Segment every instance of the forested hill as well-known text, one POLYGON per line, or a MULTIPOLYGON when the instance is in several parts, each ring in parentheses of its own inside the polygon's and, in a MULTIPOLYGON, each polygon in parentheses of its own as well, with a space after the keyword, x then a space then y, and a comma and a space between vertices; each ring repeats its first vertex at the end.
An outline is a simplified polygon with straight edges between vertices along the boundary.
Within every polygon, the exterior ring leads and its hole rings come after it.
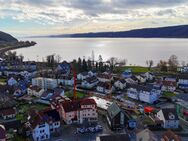
POLYGON ((52 35, 46 36, 49 37, 60 37, 64 38, 68 37, 75 38, 188 38, 188 25, 181 25, 177 26, 170 26, 166 27, 150 28, 137 29, 126 31, 108 32, 104 32, 88 33, 84 33, 70 34, 52 35))

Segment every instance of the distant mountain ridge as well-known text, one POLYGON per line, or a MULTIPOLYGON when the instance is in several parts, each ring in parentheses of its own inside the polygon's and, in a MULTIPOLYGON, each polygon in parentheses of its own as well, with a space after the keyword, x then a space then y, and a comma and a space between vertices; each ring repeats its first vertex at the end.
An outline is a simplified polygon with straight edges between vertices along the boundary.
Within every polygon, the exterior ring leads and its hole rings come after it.
POLYGON ((18 40, 11 35, 7 33, 0 31, 0 42, 18 42, 18 40))
POLYGON ((108 32, 104 32, 88 33, 84 33, 68 34, 53 35, 45 36, 42 37, 50 37, 67 38, 188 38, 188 25, 179 25, 177 26, 160 27, 156 28, 149 28, 137 29, 126 31, 108 32))

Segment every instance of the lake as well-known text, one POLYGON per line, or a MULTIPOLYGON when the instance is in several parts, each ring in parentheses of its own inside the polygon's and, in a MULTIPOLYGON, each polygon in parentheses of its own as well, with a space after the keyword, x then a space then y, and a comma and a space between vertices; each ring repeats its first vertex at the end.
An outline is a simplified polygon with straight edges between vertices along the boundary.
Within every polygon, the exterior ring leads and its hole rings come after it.
POLYGON ((107 60, 111 57, 116 57, 122 59, 127 59, 127 64, 136 65, 145 65, 146 60, 150 59, 154 60, 155 64, 161 59, 166 60, 173 54, 177 55, 180 62, 185 60, 188 64, 188 39, 172 39, 150 38, 151 39, 143 38, 30 38, 19 39, 22 40, 32 40, 37 42, 37 45, 32 47, 17 49, 17 53, 24 55, 24 60, 31 60, 40 61, 45 59, 47 55, 57 54, 61 56, 63 60, 71 61, 79 57, 88 59, 92 54, 93 50, 95 55, 95 60, 98 60, 98 55, 102 55, 103 60, 107 60))

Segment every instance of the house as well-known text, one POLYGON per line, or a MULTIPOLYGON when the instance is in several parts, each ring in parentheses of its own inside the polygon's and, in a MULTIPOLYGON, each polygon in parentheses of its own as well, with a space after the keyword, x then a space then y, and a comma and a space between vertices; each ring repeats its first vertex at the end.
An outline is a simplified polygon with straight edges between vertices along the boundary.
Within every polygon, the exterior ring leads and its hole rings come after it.
POLYGON ((163 91, 174 92, 176 89, 177 83, 176 82, 176 78, 166 78, 162 81, 162 85, 161 90, 163 91))
POLYGON ((41 98, 41 99, 49 102, 54 100, 55 98, 60 96, 64 96, 64 90, 60 88, 56 88, 52 90, 47 90, 42 93, 41 98))
POLYGON ((135 77, 138 79, 139 83, 146 83, 147 80, 145 76, 141 75, 136 75, 135 77))
POLYGON ((8 78, 8 82, 7 82, 9 86, 12 86, 17 84, 17 80, 13 77, 12 76, 9 80, 8 78))
POLYGON ((109 73, 105 72, 103 73, 99 73, 97 76, 98 80, 101 82, 111 82, 113 80, 113 76, 109 73))
POLYGON ((0 141, 6 141, 6 130, 4 126, 0 124, 0 141))
POLYGON ((178 71, 182 73, 188 73, 188 66, 183 66, 185 67, 178 68, 178 71))
POLYGON ((188 89, 188 74, 180 74, 178 77, 178 83, 177 83, 179 88, 182 89, 188 89))
POLYGON ((74 78, 70 76, 60 76, 58 80, 58 84, 61 85, 61 84, 65 86, 73 86, 74 84, 74 78))
POLYGON ((187 93, 183 93, 185 94, 178 94, 176 97, 176 110, 179 117, 181 119, 186 123, 188 124, 188 97, 187 93))
POLYGON ((114 84, 115 88, 117 88, 121 90, 125 89, 126 87, 126 83, 125 79, 121 79, 117 80, 114 84))
POLYGON ((96 138, 96 141, 131 141, 131 138, 129 134, 111 134, 109 135, 102 135, 96 138))
POLYGON ((27 88, 27 94, 33 96, 40 97, 44 91, 45 90, 39 87, 40 86, 35 86, 31 85, 31 86, 27 88))
POLYGON ((153 73, 149 72, 147 72, 142 75, 145 76, 147 80, 147 81, 151 81, 154 80, 155 77, 153 73))
POLYGON ((125 123, 125 116, 123 112, 116 103, 113 103, 113 104, 109 106, 107 110, 107 114, 106 116, 108 124, 112 130, 118 129, 122 129, 124 127, 125 123))
POLYGON ((16 110, 13 108, 4 108, 6 109, 1 109, 0 112, 0 118, 1 116, 4 120, 11 119, 12 119, 16 117, 16 110))
POLYGON ((131 78, 126 78, 125 80, 127 84, 132 85, 132 84, 136 84, 139 83, 131 78))
POLYGON ((41 88, 46 89, 44 90, 49 89, 53 89, 57 87, 58 85, 58 80, 53 78, 41 77, 35 77, 37 78, 32 78, 32 85, 35 86, 39 86, 41 88))
POLYGON ((162 127, 166 129, 174 129, 179 128, 179 119, 175 108, 167 108, 165 109, 161 109, 157 114, 157 118, 158 118, 162 121, 163 121, 162 127))
POLYGON ((173 131, 169 130, 165 132, 162 136, 161 141, 182 141, 181 137, 175 134, 173 131))
POLYGON ((98 80, 96 76, 91 76, 93 77, 89 77, 82 81, 81 86, 81 87, 85 88, 90 89, 96 86, 98 82, 98 80))
POLYGON ((66 124, 73 124, 71 123, 83 124, 85 122, 96 122, 98 120, 98 116, 97 112, 96 103, 93 99, 90 99, 86 98, 86 99, 71 101, 67 101, 56 104, 59 108, 58 107, 58 112, 59 112, 62 119, 66 124))
POLYGON ((51 135, 51 133, 56 132, 57 132, 60 126, 60 117, 58 112, 54 109, 46 109, 48 110, 40 111, 41 112, 31 111, 28 118, 29 119, 27 123, 26 122, 26 126, 30 128, 31 134, 33 138, 34 141, 40 141, 48 139, 50 139, 51 135))
POLYGON ((92 76, 96 76, 97 75, 96 71, 92 70, 91 72, 91 69, 88 73, 90 77, 92 76))
POLYGON ((136 141, 159 141, 159 139, 153 132, 148 129, 144 129, 146 130, 143 130, 137 133, 136 136, 136 141))
POLYGON ((122 73, 122 77, 127 78, 133 77, 132 76, 132 70, 131 69, 127 69, 122 73))
POLYGON ((79 73, 77 76, 78 81, 79 80, 83 80, 89 77, 90 77, 88 73, 89 72, 81 72, 83 73, 79 73))
POLYGON ((160 95, 160 90, 158 90, 152 87, 139 85, 131 85, 127 91, 128 98, 129 97, 133 99, 141 101, 152 104, 153 103, 159 99, 160 95))
POLYGON ((58 65, 56 69, 58 71, 64 76, 68 76, 70 74, 71 68, 71 64, 65 61, 64 61, 58 65))
POLYGON ((105 94, 109 94, 112 93, 113 89, 112 85, 110 83, 106 82, 99 82, 97 85, 96 90, 101 93, 105 94))

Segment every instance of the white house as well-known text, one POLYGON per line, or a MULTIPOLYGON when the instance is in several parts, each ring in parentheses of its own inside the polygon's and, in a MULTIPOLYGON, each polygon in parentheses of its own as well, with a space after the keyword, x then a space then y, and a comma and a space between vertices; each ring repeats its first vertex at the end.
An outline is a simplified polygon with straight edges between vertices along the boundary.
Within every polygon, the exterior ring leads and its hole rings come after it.
POLYGON ((188 71, 188 66, 185 66, 181 68, 180 67, 178 71, 180 71, 182 73, 187 73, 188 71))
POLYGON ((148 72, 147 72, 143 74, 145 76, 148 81, 150 81, 154 79, 156 77, 152 74, 154 73, 148 72))
POLYGON ((81 72, 83 73, 79 73, 77 76, 78 81, 79 80, 83 80, 91 76, 87 73, 89 72, 81 72))
POLYGON ((1 116, 4 120, 8 119, 12 119, 16 117, 16 110, 13 108, 8 108, 6 109, 2 109, 0 112, 0 118, 1 116))
POLYGON ((7 81, 9 82, 7 82, 9 86, 12 86, 17 84, 17 80, 12 77, 7 81))
POLYGON ((102 73, 99 73, 97 76, 98 80, 101 82, 111 82, 113 80, 113 76, 110 74, 106 72, 102 73))
POLYGON ((95 77, 97 76, 91 76, 93 77, 89 77, 82 81, 81 86, 81 87, 90 89, 97 85, 98 81, 99 80, 95 77))
POLYGON ((179 119, 175 108, 168 108, 166 109, 161 109, 157 114, 157 118, 158 118, 162 121, 163 121, 162 127, 166 129, 175 129, 179 127, 179 119))
POLYGON ((114 84, 115 87, 122 90, 125 88, 126 88, 126 83, 125 79, 119 79, 121 80, 117 80, 114 84))
POLYGON ((182 89, 188 89, 188 74, 180 74, 178 77, 178 87, 182 89))
POLYGON ((174 78, 164 78, 166 79, 162 81, 162 85, 161 90, 164 91, 174 92, 175 91, 177 86, 176 79, 174 78))
POLYGON ((36 78, 32 78, 32 85, 35 86, 39 86, 41 88, 46 89, 44 90, 49 89, 53 89, 57 87, 58 85, 58 80, 53 78, 38 77, 36 78))
POLYGON ((135 76, 139 81, 139 83, 146 83, 147 80, 145 76, 141 75, 137 75, 135 76))
POLYGON ((57 132, 60 126, 60 117, 58 112, 54 109, 55 110, 49 110, 49 109, 45 111, 35 112, 37 111, 32 111, 28 118, 29 120, 27 124, 27 126, 31 128, 31 133, 34 141, 40 141, 48 139, 50 139, 51 133, 57 132))
POLYGON ((40 97, 44 91, 45 90, 41 88, 38 86, 29 86, 31 87, 27 88, 27 94, 33 96, 40 97))
POLYGON ((96 89, 98 92, 106 94, 110 94, 113 90, 113 88, 111 84, 107 82, 99 82, 97 85, 96 89))
POLYGON ((133 99, 139 100, 144 102, 152 104, 153 103, 159 99, 161 93, 160 91, 155 89, 152 87, 137 85, 131 85, 129 89, 127 91, 128 98, 129 97, 133 99))
POLYGON ((67 124, 72 124, 74 123, 81 124, 85 122, 96 122, 98 120, 98 116, 97 112, 96 103, 93 99, 81 99, 83 100, 71 101, 66 101, 61 103, 55 104, 58 105, 58 110, 63 121, 67 124))

